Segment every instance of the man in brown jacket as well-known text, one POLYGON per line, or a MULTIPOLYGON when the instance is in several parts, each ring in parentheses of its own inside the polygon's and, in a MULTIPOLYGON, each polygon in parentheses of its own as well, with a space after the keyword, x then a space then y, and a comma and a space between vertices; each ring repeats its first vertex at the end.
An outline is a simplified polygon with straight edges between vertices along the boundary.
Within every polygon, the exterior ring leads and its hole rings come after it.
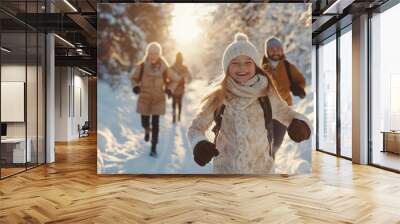
MULTIPOLYGON (((296 66, 287 61, 286 56, 285 58, 283 47, 281 41, 274 37, 267 40, 265 44, 265 54, 262 60, 262 69, 268 74, 274 82, 281 97, 290 106, 292 106, 292 94, 299 97, 303 99, 305 96, 305 78, 296 66)), ((274 120, 273 123, 274 128, 273 131, 273 156, 281 145, 285 135, 287 127, 278 122, 279 121, 274 120)))

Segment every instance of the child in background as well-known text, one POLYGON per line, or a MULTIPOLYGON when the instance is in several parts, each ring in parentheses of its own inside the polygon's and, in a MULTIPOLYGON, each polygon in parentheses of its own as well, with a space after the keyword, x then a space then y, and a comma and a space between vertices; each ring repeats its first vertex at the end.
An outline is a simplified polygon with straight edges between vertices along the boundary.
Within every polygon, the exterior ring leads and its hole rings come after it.
POLYGON ((174 124, 177 119, 178 123, 181 119, 182 102, 184 93, 185 91, 185 86, 187 82, 191 81, 191 75, 188 69, 183 63, 183 56, 181 52, 178 52, 176 56, 175 64, 170 67, 171 71, 175 73, 176 81, 177 83, 175 89, 172 93, 172 107, 173 122, 174 124), (176 116, 176 108, 178 108, 178 115, 176 119, 176 116))

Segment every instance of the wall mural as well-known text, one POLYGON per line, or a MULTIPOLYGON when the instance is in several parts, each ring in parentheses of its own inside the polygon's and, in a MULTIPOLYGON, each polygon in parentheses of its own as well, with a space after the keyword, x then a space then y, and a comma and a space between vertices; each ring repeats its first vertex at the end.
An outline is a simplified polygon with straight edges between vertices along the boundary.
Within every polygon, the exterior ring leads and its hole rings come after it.
POLYGON ((306 174, 311 172, 311 141, 313 133, 313 96, 311 85, 311 4, 249 3, 225 4, 176 4, 143 3, 139 4, 119 3, 98 4, 98 154, 98 173, 105 174, 306 174))

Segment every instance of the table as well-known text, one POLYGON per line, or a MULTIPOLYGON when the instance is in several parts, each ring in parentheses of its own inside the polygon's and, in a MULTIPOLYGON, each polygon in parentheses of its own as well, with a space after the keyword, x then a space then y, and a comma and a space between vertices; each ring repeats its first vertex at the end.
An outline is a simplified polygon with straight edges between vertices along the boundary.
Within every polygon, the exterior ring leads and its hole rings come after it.
POLYGON ((6 162, 9 163, 22 163, 31 162, 31 143, 32 143, 30 138, 24 139, 26 138, 8 138, 4 139, 1 139, 1 150, 2 158, 5 158, 6 162), (28 143, 25 152, 25 146, 26 142, 28 143))
POLYGON ((398 154, 400 154, 400 131, 384 131, 380 133, 383 133, 383 151, 381 152, 390 152, 398 154))

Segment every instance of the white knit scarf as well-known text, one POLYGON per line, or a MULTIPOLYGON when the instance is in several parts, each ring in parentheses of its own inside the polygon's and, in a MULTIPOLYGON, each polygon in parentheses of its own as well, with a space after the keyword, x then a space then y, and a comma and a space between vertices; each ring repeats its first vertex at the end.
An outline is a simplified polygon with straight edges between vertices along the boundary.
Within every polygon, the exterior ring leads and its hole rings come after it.
MULTIPOLYGON (((243 84, 236 83, 231 77, 228 77, 227 82, 227 88, 232 95, 231 99, 227 99, 226 105, 227 109, 233 114, 234 122, 234 126, 236 139, 236 143, 237 147, 235 156, 237 161, 242 157, 241 153, 251 148, 248 141, 250 130, 254 127, 250 127, 248 116, 246 109, 248 106, 258 99, 258 97, 262 96, 265 91, 264 91, 268 84, 268 79, 264 76, 258 74, 243 84)), ((236 169, 241 169, 240 167, 236 167, 236 169)), ((236 164, 239 165, 240 163, 236 164)))
POLYGON ((230 93, 237 97, 250 98, 257 98, 263 95, 268 84, 268 80, 265 76, 258 74, 257 74, 246 82, 247 83, 241 84, 240 84, 233 80, 233 78, 229 77, 227 79, 227 89, 228 89, 230 93))

